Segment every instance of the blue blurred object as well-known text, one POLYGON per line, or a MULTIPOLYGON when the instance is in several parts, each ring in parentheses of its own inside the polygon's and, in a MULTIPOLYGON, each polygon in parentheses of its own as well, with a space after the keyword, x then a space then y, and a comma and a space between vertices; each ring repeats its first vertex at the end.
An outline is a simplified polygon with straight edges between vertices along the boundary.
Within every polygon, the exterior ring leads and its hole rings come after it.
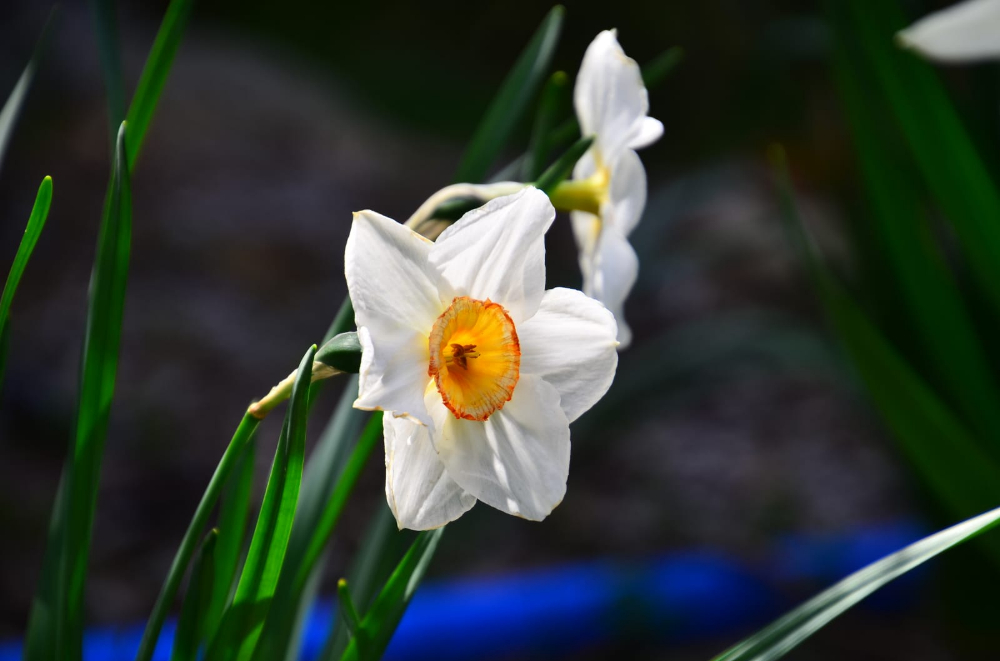
MULTIPOLYGON (((765 563, 754 569, 735 559, 712 551, 676 552, 648 562, 596 561, 499 577, 426 582, 414 597, 385 655, 386 660, 401 661, 571 657, 582 649, 622 641, 641 641, 653 644, 688 643, 702 639, 750 632, 794 605, 786 595, 814 591, 922 537, 926 531, 914 522, 903 521, 838 536, 794 535, 780 540, 765 563)), ((123 629, 92 629, 84 636, 85 661, 128 661, 134 658, 142 633, 141 625, 123 629)), ((320 653, 334 617, 332 602, 321 599, 308 615, 302 639, 302 660, 311 661, 320 653)), ((864 607, 897 612, 913 602, 924 572, 915 572, 893 583, 866 601, 864 607)), ((176 622, 165 624, 153 661, 168 661, 176 622)), ((20 661, 21 642, 0 643, 0 661, 20 661)))

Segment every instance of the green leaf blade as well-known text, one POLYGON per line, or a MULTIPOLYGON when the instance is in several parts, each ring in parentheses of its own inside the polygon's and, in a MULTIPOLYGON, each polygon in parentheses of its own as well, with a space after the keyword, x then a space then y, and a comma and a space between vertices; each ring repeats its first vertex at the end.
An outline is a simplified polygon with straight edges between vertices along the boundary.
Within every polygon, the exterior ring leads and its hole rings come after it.
MULTIPOLYGON (((10 309, 20 281, 45 225, 51 206, 53 192, 52 179, 46 175, 40 186, 23 236, 10 269, 0 300, 0 337, 7 338, 10 309)), ((0 349, 0 385, 2 385, 5 369, 6 347, 6 341, 0 349)))
POLYGON ((431 531, 421 532, 402 559, 372 606, 363 619, 361 626, 364 636, 352 638, 341 660, 378 659, 386 649, 412 597, 420 583, 436 550, 444 531, 444 527, 431 531), (361 637, 364 641, 363 645, 358 645, 361 637))
POLYGON ((127 121, 131 127, 133 138, 129 145, 128 162, 130 167, 134 166, 163 89, 167 79, 193 6, 193 0, 172 0, 166 11, 144 67, 127 113, 127 121))
POLYGON ((252 656, 265 623, 276 588, 290 538, 303 473, 306 428, 312 367, 317 348, 314 344, 301 360, 260 512, 247 557, 232 603, 225 615, 219 631, 205 658, 246 661, 252 656))
POLYGON ((560 35, 565 9, 557 4, 547 15, 501 86, 472 138, 455 175, 455 181, 473 183, 483 181, 492 165, 503 149, 506 143, 546 76, 560 35))
POLYGON ((218 530, 211 530, 201 546, 178 623, 171 657, 171 661, 196 661, 199 645, 201 641, 201 619, 207 611, 211 597, 214 581, 215 559, 215 551, 217 547, 218 530))
POLYGON ((852 574, 803 604, 717 657, 712 661, 772 661, 781 657, 826 624, 881 587, 909 571, 949 549, 990 530, 1000 522, 1000 507, 941 531, 912 544, 852 574))

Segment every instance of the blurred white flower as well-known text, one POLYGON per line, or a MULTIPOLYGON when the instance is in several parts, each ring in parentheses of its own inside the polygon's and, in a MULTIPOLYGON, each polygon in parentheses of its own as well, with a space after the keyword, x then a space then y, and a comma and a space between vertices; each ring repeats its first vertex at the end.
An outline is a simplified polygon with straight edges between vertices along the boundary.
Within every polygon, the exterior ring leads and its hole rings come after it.
POLYGON ((638 258, 627 238, 639 221, 646 202, 646 176, 641 161, 634 150, 650 145, 661 137, 664 128, 660 121, 647 116, 649 105, 639 66, 624 53, 616 38, 616 30, 601 32, 589 46, 584 56, 574 89, 574 104, 582 135, 595 137, 592 146, 574 168, 573 181, 566 182, 554 192, 553 200, 560 209, 571 209, 572 224, 579 249, 584 292, 605 304, 615 315, 619 328, 618 338, 623 348, 631 341, 631 332, 623 317, 624 303, 638 275, 638 258))
POLYGON ((967 0, 928 15, 908 28, 899 32, 897 38, 903 46, 914 49, 926 57, 943 62, 969 62, 1000 58, 1000 0, 967 0))
POLYGON ((560 288, 545 291, 544 235, 554 218, 554 209, 545 194, 531 187, 468 213, 432 243, 404 226, 369 210, 356 214, 346 249, 345 270, 363 351, 357 409, 384 410, 387 499, 400 528, 430 529, 454 520, 480 500, 502 511, 541 521, 564 498, 570 455, 569 423, 591 407, 610 387, 617 365, 615 318, 606 308, 578 291, 560 288))

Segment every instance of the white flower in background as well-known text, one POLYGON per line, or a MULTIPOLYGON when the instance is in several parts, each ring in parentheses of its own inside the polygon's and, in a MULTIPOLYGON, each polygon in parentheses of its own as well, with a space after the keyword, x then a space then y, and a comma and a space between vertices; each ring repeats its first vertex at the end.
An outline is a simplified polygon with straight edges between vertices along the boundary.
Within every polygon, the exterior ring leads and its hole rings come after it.
POLYGON ((646 202, 646 176, 641 161, 634 150, 652 144, 663 134, 663 124, 659 121, 647 116, 649 105, 639 66, 624 53, 616 38, 616 31, 600 32, 589 46, 584 56, 574 89, 574 104, 582 135, 595 137, 592 146, 575 167, 572 181, 558 188, 553 199, 558 207, 575 209, 571 214, 573 229, 579 248, 584 292, 605 304, 615 315, 619 328, 618 338, 623 348, 631 341, 631 332, 623 317, 624 303, 638 275, 638 258, 627 238, 639 221, 646 202))
POLYGON ((944 62, 968 62, 1000 58, 1000 0, 967 0, 933 13, 918 21, 908 28, 898 33, 897 38, 901 44, 917 51, 926 57, 944 62))
POLYGON ((570 423, 592 406, 610 387, 617 365, 616 323, 610 311, 578 291, 559 288, 545 291, 544 236, 556 214, 546 195, 531 187, 472 211, 442 233, 435 244, 386 217, 370 211, 357 212, 346 247, 345 270, 363 351, 357 409, 384 410, 387 500, 401 528, 430 529, 456 519, 480 500, 505 512, 533 520, 545 518, 564 497, 570 457, 570 423))

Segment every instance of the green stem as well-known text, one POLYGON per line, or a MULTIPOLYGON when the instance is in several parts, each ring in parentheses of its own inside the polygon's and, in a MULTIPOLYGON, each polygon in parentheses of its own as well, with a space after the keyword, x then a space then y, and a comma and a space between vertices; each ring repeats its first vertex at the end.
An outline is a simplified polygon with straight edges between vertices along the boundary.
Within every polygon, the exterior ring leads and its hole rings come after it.
POLYGON ((182 578, 196 548, 202 531, 219 498, 230 473, 253 435, 260 421, 249 414, 245 414, 230 443, 223 455, 196 510, 178 550, 152 612, 136 656, 136 661, 150 661, 169 609, 173 603, 182 578))

